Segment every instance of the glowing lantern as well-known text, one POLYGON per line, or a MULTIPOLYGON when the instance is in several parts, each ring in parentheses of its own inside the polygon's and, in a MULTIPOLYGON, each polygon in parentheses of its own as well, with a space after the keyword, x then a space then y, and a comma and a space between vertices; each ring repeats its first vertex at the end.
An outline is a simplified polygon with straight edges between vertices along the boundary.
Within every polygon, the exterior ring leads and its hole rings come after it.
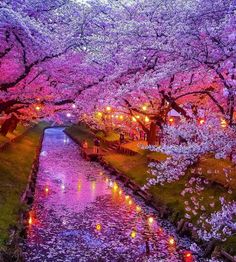
POLYGON ((118 185, 115 183, 114 182, 113 187, 113 188, 115 192, 118 188, 118 185))
POLYGON ((193 261, 193 257, 191 252, 189 251, 185 251, 184 256, 184 261, 187 262, 192 262, 193 261))
POLYGON ((205 123, 205 120, 204 119, 200 119, 199 122, 201 125, 205 123))
POLYGON ((46 194, 47 193, 49 192, 49 188, 47 186, 45 189, 46 194))
POLYGON ((147 106, 144 105, 142 108, 143 111, 146 111, 147 110, 147 106))
POLYGON ((97 116, 100 116, 101 118, 102 114, 101 112, 96 113, 99 115, 97 116))
POLYGON ((150 121, 148 117, 146 116, 145 118, 145 122, 148 123, 150 121))
POLYGON ((172 117, 170 117, 169 120, 170 123, 173 123, 174 122, 174 118, 172 117))
POLYGON ((141 211, 141 207, 140 206, 136 206, 136 211, 139 212, 141 211))
POLYGON ((101 224, 97 224, 96 227, 97 232, 98 231, 101 231, 102 227, 101 224))
POLYGON ((119 190, 119 195, 123 194, 122 193, 122 190, 119 190))
POLYGON ((126 194, 125 199, 128 200, 129 198, 128 194, 127 196, 126 194))
POLYGON ((67 113, 66 115, 69 119, 71 117, 71 113, 67 113))
POLYGON ((135 232, 137 231, 132 230, 131 235, 130 233, 131 238, 135 238, 137 233, 135 232))
POLYGON ((175 239, 172 237, 170 237, 168 241, 168 242, 170 246, 174 246, 175 244, 175 239))
POLYGON ((138 122, 137 121, 135 117, 132 117, 132 121, 134 122, 138 122))
POLYGON ((140 116, 138 115, 135 116, 137 117, 135 118, 140 119, 140 116))
POLYGON ((132 200, 129 200, 128 204, 131 205, 132 205, 132 200))
POLYGON ((107 111, 111 111, 111 107, 109 106, 107 106, 106 109, 107 111))
POLYGON ((119 118, 121 120, 123 120, 124 116, 123 118, 123 115, 120 115, 119 118))
POLYGON ((111 115, 112 118, 114 118, 114 115, 111 115))
POLYGON ((148 223, 151 224, 155 221, 154 220, 153 217, 149 217, 148 219, 148 223))
POLYGON ((119 118, 119 115, 116 115, 115 118, 119 118))
POLYGON ((38 111, 40 111, 41 107, 39 106, 37 106, 34 108, 38 111))
POLYGON ((31 218, 31 214, 28 220, 28 224, 31 225, 32 225, 33 221, 32 216, 31 218))
POLYGON ((227 126, 227 123, 225 119, 221 119, 221 127, 224 128, 227 126))

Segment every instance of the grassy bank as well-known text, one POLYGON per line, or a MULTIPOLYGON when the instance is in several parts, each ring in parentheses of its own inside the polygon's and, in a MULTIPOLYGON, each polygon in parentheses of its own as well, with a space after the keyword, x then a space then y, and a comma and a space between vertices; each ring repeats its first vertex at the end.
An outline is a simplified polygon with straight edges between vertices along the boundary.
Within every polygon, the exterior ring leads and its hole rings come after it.
MULTIPOLYGON (((217 160, 213 158, 203 158, 195 168, 202 170, 202 176, 213 182, 208 184, 203 191, 189 195, 183 196, 180 194, 186 186, 186 184, 190 178, 197 175, 192 174, 190 169, 187 174, 177 181, 173 183, 167 183, 163 186, 154 186, 149 190, 157 203, 161 203, 170 208, 173 212, 173 216, 178 215, 179 218, 184 217, 186 212, 184 202, 189 200, 191 196, 201 200, 202 205, 207 209, 203 212, 210 213, 219 210, 219 196, 223 196, 229 200, 235 200, 236 198, 235 184, 236 174, 236 170, 228 160, 217 160), (223 168, 227 168, 231 170, 231 181, 227 182, 223 173, 223 168), (224 185, 228 185, 232 192, 230 195, 224 185), (209 206, 214 202, 214 208, 209 206), (213 170, 217 170, 217 173, 214 173, 213 170), (211 174, 208 170, 212 170, 211 174)), ((104 156, 105 160, 112 166, 132 179, 140 185, 144 185, 147 179, 150 175, 148 173, 148 159, 155 159, 159 161, 164 161, 166 157, 165 155, 158 153, 150 153, 137 147, 137 142, 131 142, 124 145, 123 146, 139 153, 132 156, 123 154, 110 152, 104 156)), ((92 143, 94 137, 86 127, 72 126, 66 130, 78 140, 86 139, 92 143)), ((234 254, 236 254, 235 245, 236 247, 236 237, 235 235, 222 244, 224 248, 234 254)), ((192 215, 191 222, 195 225, 201 212, 196 215, 192 215)))
POLYGON ((17 223, 18 215, 19 211, 22 207, 20 203, 20 197, 26 187, 31 168, 35 155, 36 149, 39 144, 40 138, 43 133, 43 130, 47 125, 42 123, 28 130, 17 142, 12 143, 0 153, 0 248, 8 238, 8 230, 11 225, 15 225, 17 223))

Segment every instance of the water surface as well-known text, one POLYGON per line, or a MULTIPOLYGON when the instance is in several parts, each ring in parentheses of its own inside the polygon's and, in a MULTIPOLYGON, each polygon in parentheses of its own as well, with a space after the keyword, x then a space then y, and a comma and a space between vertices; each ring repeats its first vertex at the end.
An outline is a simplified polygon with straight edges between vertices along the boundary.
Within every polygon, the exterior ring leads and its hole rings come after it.
POLYGON ((37 180, 34 204, 30 213, 28 232, 28 236, 23 246, 25 261, 112 261, 172 261, 194 261, 185 257, 190 244, 188 240, 177 238, 172 227, 165 221, 158 220, 157 214, 151 209, 144 206, 142 202, 111 179, 104 169, 98 163, 88 162, 81 158, 78 146, 64 133, 62 128, 52 128, 46 129, 40 158, 40 163, 37 180))

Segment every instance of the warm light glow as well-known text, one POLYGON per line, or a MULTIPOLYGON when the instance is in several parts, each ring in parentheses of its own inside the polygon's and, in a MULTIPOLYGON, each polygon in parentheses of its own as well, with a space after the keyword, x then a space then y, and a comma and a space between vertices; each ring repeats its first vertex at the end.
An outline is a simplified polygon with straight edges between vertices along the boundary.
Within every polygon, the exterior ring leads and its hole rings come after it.
POLYGON ((135 238, 137 233, 135 232, 137 231, 132 230, 131 235, 130 233, 131 238, 135 238))
POLYGON ((111 107, 109 106, 107 106, 106 109, 107 111, 111 111, 111 107))
POLYGON ((136 211, 139 212, 141 211, 141 207, 140 206, 136 206, 136 211))
POLYGON ((191 252, 189 251, 185 251, 184 256, 184 261, 187 262, 192 262, 193 261, 193 257, 191 252))
POLYGON ((136 115, 136 118, 139 119, 141 117, 138 115, 136 115))
POLYGON ((119 195, 123 194, 122 193, 122 190, 119 190, 119 195))
POLYGON ((147 110, 147 106, 144 105, 142 108, 143 111, 146 111, 147 110))
POLYGON ((128 194, 127 196, 126 194, 125 199, 128 200, 129 198, 128 194))
POLYGON ((200 119, 199 122, 201 125, 204 124, 205 120, 204 119, 200 119))
POLYGON ((172 117, 170 117, 169 120, 170 123, 173 123, 174 122, 174 118, 172 117))
POLYGON ((78 191, 80 191, 82 186, 82 183, 79 179, 78 184, 78 191))
POLYGON ((102 227, 101 224, 97 224, 96 227, 97 232, 98 231, 101 231, 102 227))
POLYGON ((132 121, 137 122, 137 119, 134 117, 132 117, 132 121))
POLYGON ((99 115, 97 116, 100 116, 101 118, 102 114, 101 112, 96 113, 99 115))
POLYGON ((65 189, 65 185, 63 183, 61 186, 62 191, 63 190, 65 189))
POLYGON ((153 217, 149 217, 148 219, 148 223, 151 224, 155 221, 154 220, 153 217))
POLYGON ((115 192, 118 188, 118 185, 114 182, 113 187, 113 188, 115 192))
POLYGON ((131 205, 132 205, 132 200, 129 200, 128 204, 131 205))
POLYGON ((175 239, 172 237, 170 237, 168 241, 168 242, 170 246, 174 246, 175 244, 175 239))
POLYGON ((34 108, 38 111, 40 111, 41 107, 39 106, 37 106, 34 108))
POLYGON ((147 123, 151 120, 146 116, 145 118, 145 122, 147 122, 147 123))
POLYGON ((28 220, 28 224, 31 225, 32 225, 33 221, 31 215, 28 220))
POLYGON ((96 182, 94 181, 92 181, 91 186, 92 190, 95 190, 96 186, 96 182))
POLYGON ((49 192, 49 188, 47 186, 45 189, 46 194, 47 193, 49 192))
POLYGON ((123 118, 123 115, 120 115, 119 118, 121 120, 123 120, 124 116, 123 118))
POLYGON ((71 117, 71 113, 67 113, 66 115, 68 118, 71 117))
POLYGON ((74 104, 72 104, 72 108, 74 108, 75 110, 76 106, 75 104, 74 104))
POLYGON ((221 127, 223 128, 227 127, 227 123, 225 119, 221 119, 221 127))

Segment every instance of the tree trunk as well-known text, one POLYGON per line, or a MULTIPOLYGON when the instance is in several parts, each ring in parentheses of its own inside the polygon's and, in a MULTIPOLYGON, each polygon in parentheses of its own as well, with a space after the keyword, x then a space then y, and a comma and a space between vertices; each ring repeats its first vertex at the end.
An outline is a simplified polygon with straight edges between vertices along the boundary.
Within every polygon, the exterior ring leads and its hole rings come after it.
POLYGON ((148 134, 147 141, 148 139, 148 145, 154 145, 156 143, 157 133, 157 125, 153 122, 151 122, 150 127, 148 134))
POLYGON ((2 125, 0 130, 0 134, 3 134, 1 135, 6 136, 8 132, 13 132, 15 129, 19 121, 17 118, 18 117, 15 117, 14 115, 10 117, 11 118, 6 119, 2 125))
POLYGON ((12 122, 8 132, 12 132, 10 133, 14 132, 14 131, 16 128, 19 122, 19 119, 17 117, 13 116, 12 118, 12 122))

